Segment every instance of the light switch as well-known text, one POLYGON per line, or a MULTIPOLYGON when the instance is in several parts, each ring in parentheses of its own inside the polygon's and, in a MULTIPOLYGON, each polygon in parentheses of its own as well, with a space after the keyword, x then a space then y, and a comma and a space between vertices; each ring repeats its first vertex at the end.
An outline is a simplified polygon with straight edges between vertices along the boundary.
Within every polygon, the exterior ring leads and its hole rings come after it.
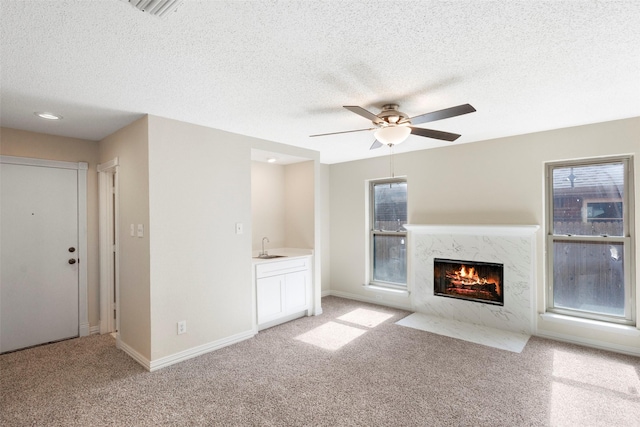
POLYGON ((237 223, 235 224, 236 228, 236 234, 243 234, 243 224, 241 223, 237 223))
POLYGON ((144 228, 143 224, 138 224, 137 227, 137 236, 140 238, 144 236, 144 228))
POLYGON ((133 237, 135 236, 135 226, 134 224, 130 224, 130 236, 133 237))

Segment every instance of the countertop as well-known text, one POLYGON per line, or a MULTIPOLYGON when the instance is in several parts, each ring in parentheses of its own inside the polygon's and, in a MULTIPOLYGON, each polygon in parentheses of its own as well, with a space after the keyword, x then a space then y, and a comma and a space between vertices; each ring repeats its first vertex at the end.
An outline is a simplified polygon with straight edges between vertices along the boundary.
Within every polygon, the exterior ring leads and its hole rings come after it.
POLYGON ((252 255, 252 261, 253 265, 271 262, 285 261, 291 259, 310 256, 313 255, 313 250, 309 249, 291 248, 275 248, 273 249, 267 249, 268 255, 279 255, 284 256, 279 258, 264 259, 256 258, 260 251, 254 251, 252 255))

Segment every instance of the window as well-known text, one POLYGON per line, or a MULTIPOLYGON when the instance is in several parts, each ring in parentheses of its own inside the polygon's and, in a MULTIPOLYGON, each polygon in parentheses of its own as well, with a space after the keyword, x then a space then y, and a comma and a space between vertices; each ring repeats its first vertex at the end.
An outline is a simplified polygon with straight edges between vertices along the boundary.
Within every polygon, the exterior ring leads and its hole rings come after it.
POLYGON ((406 247, 407 233, 403 226, 407 221, 407 183, 405 179, 390 179, 370 182, 370 212, 371 284, 393 287, 406 288, 407 265, 406 258, 406 247))
POLYGON ((631 255, 632 214, 631 185, 631 159, 627 157, 552 164, 547 165, 548 213, 547 227, 548 281, 549 285, 548 300, 549 311, 581 317, 626 324, 634 324, 633 304, 635 291, 632 286, 633 266, 631 255))

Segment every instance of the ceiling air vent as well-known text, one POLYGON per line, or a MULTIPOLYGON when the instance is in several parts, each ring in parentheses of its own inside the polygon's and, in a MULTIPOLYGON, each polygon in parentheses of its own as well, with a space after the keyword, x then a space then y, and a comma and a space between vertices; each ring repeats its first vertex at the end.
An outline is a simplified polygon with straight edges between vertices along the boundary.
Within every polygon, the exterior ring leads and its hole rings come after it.
POLYGON ((155 16, 164 17, 171 13, 176 11, 179 6, 185 1, 183 0, 121 0, 130 4, 143 12, 148 13, 155 16))

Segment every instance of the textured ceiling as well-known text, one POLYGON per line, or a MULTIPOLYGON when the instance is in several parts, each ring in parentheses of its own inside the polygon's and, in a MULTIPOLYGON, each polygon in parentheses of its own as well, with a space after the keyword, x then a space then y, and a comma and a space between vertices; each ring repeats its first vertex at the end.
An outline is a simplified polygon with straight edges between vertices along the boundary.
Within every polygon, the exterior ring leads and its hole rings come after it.
MULTIPOLYGON (((371 122, 341 107, 356 104, 376 113, 383 104, 394 101, 410 116, 470 102, 478 112, 420 126, 462 134, 456 144, 577 125, 640 116, 640 1, 485 1, 187 1, 166 20, 145 14, 119 0, 79 1, 1 1, 1 126, 94 140, 99 140, 146 113, 321 151, 321 162, 332 163, 388 154, 388 148, 368 151, 374 136, 369 132, 309 139, 310 134, 366 128, 371 122), (32 113, 45 110, 63 115, 62 122, 44 122, 32 113)), ((447 143, 411 135, 395 152, 434 148, 447 143)))

